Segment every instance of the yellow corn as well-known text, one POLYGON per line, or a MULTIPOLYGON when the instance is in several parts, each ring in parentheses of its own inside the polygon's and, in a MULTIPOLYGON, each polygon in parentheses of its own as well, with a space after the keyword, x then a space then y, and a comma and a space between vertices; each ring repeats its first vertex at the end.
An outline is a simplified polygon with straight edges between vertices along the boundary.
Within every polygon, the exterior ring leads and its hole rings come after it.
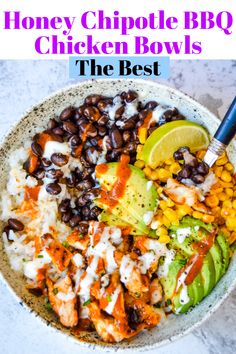
POLYGON ((159 203, 159 207, 161 210, 165 210, 168 206, 167 207, 167 202, 164 200, 160 200, 159 203))
POLYGON ((232 208, 232 202, 229 200, 225 200, 224 202, 223 200, 222 206, 225 208, 232 208))
POLYGON ((140 160, 136 160, 138 161, 135 161, 134 166, 136 166, 138 168, 143 169, 145 165, 144 161, 140 160))
POLYGON ((219 201, 219 200, 217 196, 216 195, 212 195, 205 198, 207 199, 205 201, 206 205, 212 208, 216 207, 217 205, 218 207, 219 201))
POLYGON ((170 237, 167 235, 161 235, 158 240, 161 244, 162 243, 166 244, 170 242, 170 237))
POLYGON ((226 201, 228 198, 227 194, 223 192, 222 192, 217 195, 219 200, 222 201, 226 201))
POLYGON ((143 148, 143 145, 139 144, 137 147, 137 153, 141 153, 143 148))
POLYGON ((175 204, 169 197, 166 201, 168 207, 172 207, 176 205, 175 204))
POLYGON ((236 231, 236 217, 227 217, 226 221, 226 225, 229 230, 236 231))
POLYGON ((233 190, 234 189, 228 188, 225 189, 226 194, 230 197, 232 197, 234 193, 233 190))
POLYGON ((230 245, 234 243, 236 240, 236 232, 233 231, 228 238, 228 241, 230 245))
POLYGON ((215 217, 213 215, 205 214, 204 214, 202 218, 202 221, 206 223, 212 223, 214 221, 215 217))
POLYGON ((168 231, 167 231, 166 227, 162 226, 158 228, 156 232, 157 235, 159 236, 164 235, 168 235, 168 231))
POLYGON ((226 156, 222 156, 224 157, 221 157, 217 160, 215 164, 217 165, 215 166, 221 166, 225 165, 228 161, 228 158, 226 156))
POLYGON ((170 208, 166 208, 163 212, 164 214, 170 221, 172 223, 176 221, 178 221, 179 217, 178 219, 178 215, 177 212, 170 208))
POLYGON ((233 208, 236 209, 236 199, 234 199, 232 203, 233 208))
POLYGON ((234 186, 233 183, 227 182, 223 182, 221 179, 219 182, 222 187, 225 188, 232 188, 234 186))
POLYGON ((171 165, 170 167, 169 170, 172 174, 177 174, 181 169, 180 165, 178 165, 180 164, 176 162, 172 164, 171 165))
POLYGON ((221 175, 223 171, 223 167, 221 166, 217 167, 215 169, 215 174, 217 177, 221 177, 221 175))
POLYGON ((158 186, 157 191, 159 195, 162 194, 163 190, 163 187, 159 187, 158 186))
POLYGON ((170 159, 165 160, 165 164, 170 166, 171 165, 173 164, 174 160, 173 158, 168 158, 170 159))
POLYGON ((193 211, 192 215, 193 217, 198 219, 202 219, 202 218, 204 214, 200 212, 197 211, 193 211))
POLYGON ((166 182, 168 178, 172 177, 171 176, 171 173, 163 168, 160 168, 158 172, 159 174, 159 180, 162 182, 166 182))
POLYGON ((143 170, 146 176, 149 178, 152 172, 151 168, 148 166, 146 166, 143 170))
POLYGON ((155 170, 151 171, 149 178, 154 181, 158 179, 159 179, 159 174, 158 170, 155 170))
POLYGON ((230 237, 230 231, 224 226, 220 228, 221 230, 227 238, 230 237))
POLYGON ((227 171, 232 172, 234 171, 234 169, 233 165, 229 162, 228 163, 227 162, 225 166, 224 166, 227 171))
POLYGON ((232 178, 229 172, 225 170, 224 169, 220 177, 223 181, 227 183, 231 182, 232 178))
POLYGON ((138 135, 140 143, 143 144, 146 142, 147 138, 147 129, 144 127, 140 127, 138 131, 138 135))
POLYGON ((162 222, 168 229, 170 227, 170 223, 171 224, 169 219, 164 215, 162 217, 162 222))
POLYGON ((192 214, 192 210, 190 206, 186 205, 179 205, 181 206, 177 206, 177 212, 180 218, 184 217, 186 215, 190 215, 192 214))

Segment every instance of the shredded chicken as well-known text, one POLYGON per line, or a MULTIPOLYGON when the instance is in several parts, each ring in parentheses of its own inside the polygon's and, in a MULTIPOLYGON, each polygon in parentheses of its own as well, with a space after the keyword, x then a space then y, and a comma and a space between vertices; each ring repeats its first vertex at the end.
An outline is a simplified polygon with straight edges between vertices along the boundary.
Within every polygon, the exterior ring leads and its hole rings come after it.
POLYGON ((167 181, 167 185, 164 189, 164 193, 171 199, 175 202, 179 204, 186 204, 190 206, 194 205, 198 200, 198 193, 195 187, 188 187, 182 184, 171 178, 170 177, 167 181))

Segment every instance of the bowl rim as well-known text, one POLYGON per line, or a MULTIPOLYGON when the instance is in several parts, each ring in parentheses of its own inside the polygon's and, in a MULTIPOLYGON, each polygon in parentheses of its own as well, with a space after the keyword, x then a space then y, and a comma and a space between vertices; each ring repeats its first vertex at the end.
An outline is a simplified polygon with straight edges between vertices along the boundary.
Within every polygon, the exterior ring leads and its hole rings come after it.
MULTIPOLYGON (((64 332, 53 325, 48 325, 47 320, 42 317, 39 313, 31 308, 21 297, 17 295, 12 286, 10 285, 0 269, 0 279, 20 305, 35 317, 39 319, 41 323, 46 324, 48 328, 55 333, 60 333, 67 339, 78 345, 91 350, 97 350, 109 352, 119 351, 120 352, 139 352, 156 349, 171 343, 185 336, 203 324, 222 304, 231 293, 236 286, 236 279, 232 282, 223 295, 214 306, 209 309, 201 319, 197 321, 191 326, 185 330, 174 335, 167 339, 151 344, 146 344, 142 346, 137 346, 118 348, 119 343, 115 343, 116 347, 111 344, 104 342, 104 344, 98 343, 92 343, 80 340, 80 339, 66 332, 64 332)), ((175 95, 179 98, 186 100, 191 103, 202 112, 206 112, 208 116, 218 124, 220 124, 220 119, 207 108, 200 103, 195 99, 186 93, 185 93, 180 90, 161 83, 146 79, 104 79, 93 79, 82 81, 67 85, 64 87, 54 91, 37 102, 24 111, 18 119, 11 124, 0 140, 0 151, 3 149, 8 137, 21 123, 21 121, 37 107, 43 104, 47 101, 66 92, 77 88, 94 84, 94 82, 99 83, 111 81, 109 83, 116 82, 133 82, 156 87, 162 88, 168 92, 175 95)))

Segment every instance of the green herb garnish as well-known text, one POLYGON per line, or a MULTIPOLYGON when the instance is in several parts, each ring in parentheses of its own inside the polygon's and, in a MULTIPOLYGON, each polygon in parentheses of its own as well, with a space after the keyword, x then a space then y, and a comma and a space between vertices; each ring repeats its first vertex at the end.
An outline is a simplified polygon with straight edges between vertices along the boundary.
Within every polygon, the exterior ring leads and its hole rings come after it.
POLYGON ((168 306, 172 304, 172 303, 171 299, 167 299, 166 303, 167 305, 168 306))
POLYGON ((63 241, 62 244, 65 248, 68 248, 69 247, 69 243, 67 241, 63 241))
POLYGON ((46 297, 45 300, 45 304, 44 305, 47 310, 51 311, 52 309, 52 307, 49 301, 48 297, 46 297))
POLYGON ((108 302, 111 302, 112 300, 111 296, 109 295, 108 294, 106 298, 108 302))
POLYGON ((58 288, 54 288, 53 291, 54 295, 57 295, 58 291, 58 288))
POLYGON ((91 303, 91 299, 89 299, 83 303, 83 306, 86 306, 90 304, 91 303))
POLYGON ((37 258, 43 258, 45 256, 41 255, 38 255, 37 258))

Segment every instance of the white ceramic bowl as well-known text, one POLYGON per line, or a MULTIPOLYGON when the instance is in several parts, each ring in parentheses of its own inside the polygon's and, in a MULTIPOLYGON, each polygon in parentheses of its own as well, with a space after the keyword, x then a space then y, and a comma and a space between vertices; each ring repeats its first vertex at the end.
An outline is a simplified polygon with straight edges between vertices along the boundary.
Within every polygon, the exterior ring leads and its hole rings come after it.
MULTIPOLYGON (((38 131, 45 127, 49 118, 59 113, 64 108, 69 105, 80 105, 86 96, 93 93, 115 96, 119 92, 131 89, 138 92, 141 100, 155 100, 160 103, 177 107, 180 112, 189 120, 194 121, 206 127, 212 135, 214 134, 220 121, 204 107, 186 95, 176 90, 150 81, 138 80, 99 80, 97 81, 87 81, 65 89, 47 98, 42 102, 28 111, 11 129, 9 133, 2 142, 0 149, 0 167, 1 173, 0 190, 4 190, 8 174, 7 160, 10 153, 17 148, 21 146, 23 142, 31 137, 38 131)), ((169 319, 164 326, 159 327, 146 331, 131 339, 117 344, 108 344, 101 341, 96 334, 82 334, 76 337, 68 330, 61 326, 54 315, 46 310, 43 304, 43 300, 32 295, 25 289, 25 282, 23 278, 11 270, 1 241, 0 242, 0 268, 3 278, 21 303, 26 304, 26 308, 31 311, 33 316, 40 316, 44 322, 59 330, 71 338, 75 341, 82 343, 91 348, 111 350, 147 350, 161 346, 179 338, 194 329, 213 313, 232 290, 236 283, 236 257, 233 258, 226 274, 208 297, 204 300, 188 314, 169 319)), ((236 167, 236 159, 235 155, 236 147, 236 141, 233 141, 229 149, 229 154, 232 161, 236 167)))

